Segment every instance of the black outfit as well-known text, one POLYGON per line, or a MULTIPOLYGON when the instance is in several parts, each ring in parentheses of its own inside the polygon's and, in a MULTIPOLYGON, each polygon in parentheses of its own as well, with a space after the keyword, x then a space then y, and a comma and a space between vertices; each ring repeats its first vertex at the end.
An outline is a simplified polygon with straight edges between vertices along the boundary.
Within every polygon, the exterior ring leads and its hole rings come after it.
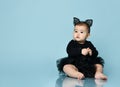
POLYGON ((67 64, 73 64, 79 71, 85 75, 85 77, 94 77, 95 71, 96 71, 95 64, 101 64, 103 67, 104 63, 104 60, 100 57, 96 57, 98 56, 98 52, 94 46, 90 41, 85 41, 85 42, 84 44, 80 44, 76 41, 75 40, 71 40, 68 45, 66 50, 68 54, 68 57, 62 58, 57 61, 57 66, 59 71, 62 72, 63 72, 63 66, 67 64), (89 55, 89 54, 85 56, 83 54, 82 56, 81 50, 84 48, 90 48, 92 51, 92 56, 89 55))

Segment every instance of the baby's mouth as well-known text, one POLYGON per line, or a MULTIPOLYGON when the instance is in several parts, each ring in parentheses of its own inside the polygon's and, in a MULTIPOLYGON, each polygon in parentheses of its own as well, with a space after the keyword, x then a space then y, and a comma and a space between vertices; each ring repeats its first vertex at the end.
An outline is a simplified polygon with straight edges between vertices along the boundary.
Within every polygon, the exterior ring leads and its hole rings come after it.
POLYGON ((75 38, 79 38, 81 37, 77 37, 75 38))

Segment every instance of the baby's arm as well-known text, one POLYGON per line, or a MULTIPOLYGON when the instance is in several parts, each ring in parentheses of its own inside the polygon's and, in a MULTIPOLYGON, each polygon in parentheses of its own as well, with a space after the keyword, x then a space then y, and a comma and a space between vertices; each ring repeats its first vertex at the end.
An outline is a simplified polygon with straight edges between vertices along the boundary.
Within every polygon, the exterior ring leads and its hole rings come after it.
POLYGON ((97 58, 98 52, 94 46, 90 41, 89 43, 89 49, 88 47, 89 51, 89 55, 95 58, 96 56, 97 58))
POLYGON ((78 43, 74 42, 76 41, 71 40, 68 45, 66 50, 69 56, 77 56, 81 55, 81 50, 82 50, 79 46, 78 48, 78 43))

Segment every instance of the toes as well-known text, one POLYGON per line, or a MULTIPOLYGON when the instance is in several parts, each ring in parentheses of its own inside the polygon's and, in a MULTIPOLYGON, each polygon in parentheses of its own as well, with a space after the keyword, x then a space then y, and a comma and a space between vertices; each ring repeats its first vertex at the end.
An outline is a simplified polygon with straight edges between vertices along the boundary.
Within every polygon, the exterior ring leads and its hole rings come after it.
POLYGON ((107 80, 107 77, 104 75, 98 75, 100 76, 95 76, 96 80, 97 79, 107 80))
POLYGON ((100 79, 107 80, 107 78, 108 77, 104 76, 100 79))
POLYGON ((84 75, 78 75, 78 80, 80 80, 84 78, 84 75))

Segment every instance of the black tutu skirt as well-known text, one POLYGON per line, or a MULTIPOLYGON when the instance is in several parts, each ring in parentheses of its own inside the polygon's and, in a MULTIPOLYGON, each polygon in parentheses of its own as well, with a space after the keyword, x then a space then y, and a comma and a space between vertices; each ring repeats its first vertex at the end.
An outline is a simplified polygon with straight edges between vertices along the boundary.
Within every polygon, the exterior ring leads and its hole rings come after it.
POLYGON ((87 77, 93 78, 95 74, 96 71, 95 64, 101 64, 103 67, 104 63, 104 60, 100 57, 95 58, 91 58, 83 56, 79 58, 73 58, 67 57, 61 58, 57 60, 57 66, 58 70, 60 73, 64 73, 63 69, 64 65, 69 64, 71 64, 75 66, 79 71, 80 72, 84 74, 86 78, 87 77))

